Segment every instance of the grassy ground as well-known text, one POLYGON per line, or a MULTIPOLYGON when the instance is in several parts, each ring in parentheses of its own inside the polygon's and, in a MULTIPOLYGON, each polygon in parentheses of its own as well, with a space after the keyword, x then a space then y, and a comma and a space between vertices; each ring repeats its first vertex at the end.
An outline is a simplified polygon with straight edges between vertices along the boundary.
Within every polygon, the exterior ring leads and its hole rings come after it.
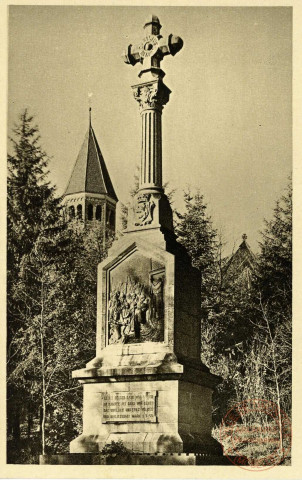
POLYGON ((246 457, 248 464, 254 466, 265 466, 283 464, 290 465, 290 440, 289 435, 284 436, 282 448, 280 450, 280 442, 279 433, 275 424, 266 425, 265 427, 258 424, 246 425, 238 423, 230 427, 224 425, 214 428, 213 435, 223 446, 225 455, 236 457, 246 457))

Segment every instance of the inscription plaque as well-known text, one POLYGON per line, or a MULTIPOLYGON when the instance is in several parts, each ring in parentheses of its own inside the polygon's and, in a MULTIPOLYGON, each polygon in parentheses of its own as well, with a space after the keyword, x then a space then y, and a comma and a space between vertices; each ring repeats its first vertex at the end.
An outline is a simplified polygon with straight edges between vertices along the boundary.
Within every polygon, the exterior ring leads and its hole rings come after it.
POLYGON ((157 392, 116 392, 114 393, 103 393, 102 402, 102 423, 114 423, 137 422, 157 422, 156 411, 156 400, 157 392))

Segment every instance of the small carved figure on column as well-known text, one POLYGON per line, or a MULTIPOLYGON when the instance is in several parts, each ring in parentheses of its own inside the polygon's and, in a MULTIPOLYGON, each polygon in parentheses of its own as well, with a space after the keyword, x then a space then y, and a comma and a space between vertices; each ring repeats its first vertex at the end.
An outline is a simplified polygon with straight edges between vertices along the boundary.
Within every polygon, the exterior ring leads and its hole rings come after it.
POLYGON ((164 317, 164 313, 163 290, 163 278, 162 276, 158 276, 152 275, 150 280, 151 286, 151 302, 152 318, 158 320, 164 317))
POLYGON ((155 206, 155 204, 152 200, 150 194, 140 194, 137 198, 137 203, 135 212, 136 216, 136 220, 135 225, 137 226, 141 226, 146 225, 152 223, 153 217, 153 210, 155 206))

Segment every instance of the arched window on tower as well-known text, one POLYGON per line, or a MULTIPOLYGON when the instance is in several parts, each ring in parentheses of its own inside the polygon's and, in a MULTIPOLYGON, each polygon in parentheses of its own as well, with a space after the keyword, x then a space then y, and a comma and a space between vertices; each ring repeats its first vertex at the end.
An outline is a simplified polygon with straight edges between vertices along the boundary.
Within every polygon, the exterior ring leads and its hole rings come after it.
POLYGON ((115 224, 115 211, 111 208, 107 208, 106 223, 112 228, 114 228, 115 224))
POLYGON ((75 211, 74 206, 70 206, 68 210, 69 212, 69 217, 70 219, 74 219, 75 215, 75 211))
POLYGON ((112 213, 110 208, 108 207, 107 206, 106 213, 106 224, 109 225, 110 223, 111 213, 112 213))
POLYGON ((101 221, 102 217, 102 213, 101 206, 99 205, 96 206, 95 218, 96 220, 101 221))
POLYGON ((87 216, 89 221, 93 220, 93 205, 91 204, 88 205, 88 209, 87 216))
POLYGON ((78 219, 82 219, 82 205, 80 204, 78 205, 77 206, 77 217, 78 219))
POLYGON ((115 226, 115 211, 112 210, 111 213, 109 221, 110 223, 110 225, 113 229, 115 226))

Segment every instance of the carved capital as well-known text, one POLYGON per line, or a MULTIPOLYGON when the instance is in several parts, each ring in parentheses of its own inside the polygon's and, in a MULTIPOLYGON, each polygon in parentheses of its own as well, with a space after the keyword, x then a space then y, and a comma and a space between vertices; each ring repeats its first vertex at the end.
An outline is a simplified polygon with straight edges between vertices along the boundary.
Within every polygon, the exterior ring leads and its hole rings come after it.
POLYGON ((169 101, 169 97, 170 91, 162 82, 157 81, 150 83, 146 84, 136 85, 132 87, 135 100, 139 103, 140 111, 151 108, 156 109, 161 111, 164 105, 169 101))

